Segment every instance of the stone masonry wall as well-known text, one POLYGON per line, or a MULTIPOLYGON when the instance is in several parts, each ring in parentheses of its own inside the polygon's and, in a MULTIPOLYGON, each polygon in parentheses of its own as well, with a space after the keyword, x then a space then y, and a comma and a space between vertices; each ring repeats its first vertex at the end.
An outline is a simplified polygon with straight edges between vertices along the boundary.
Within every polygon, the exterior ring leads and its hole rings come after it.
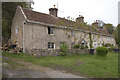
POLYGON ((17 7, 16 12, 14 16, 11 28, 11 42, 13 42, 17 41, 18 47, 22 48, 23 46, 23 22, 25 22, 25 19, 23 13, 21 11, 20 7, 17 7), (18 26, 18 33, 16 33, 16 29, 18 26))
MULTIPOLYGON (((80 43, 84 40, 86 43, 88 47, 89 48, 90 48, 89 44, 90 44, 89 34, 88 32, 84 32, 79 30, 73 30, 61 28, 56 27, 52 26, 47 26, 39 24, 26 22, 24 25, 24 42, 23 40, 23 22, 27 21, 26 20, 23 15, 21 9, 18 7, 16 11, 16 13, 13 20, 11 32, 11 41, 14 42, 12 41, 17 41, 18 46, 21 48, 23 48, 23 43, 24 43, 25 53, 28 52, 26 53, 31 53, 31 51, 35 52, 36 53, 40 53, 39 55, 48 55, 48 54, 45 53, 50 53, 49 55, 54 55, 52 54, 57 55, 56 50, 60 48, 60 43, 65 42, 66 42, 69 47, 70 50, 71 48, 74 44, 82 44, 80 43), (47 50, 48 48, 48 42, 53 42, 55 44, 54 47, 53 51, 51 50, 47 50), (48 27, 53 27, 53 34, 48 34, 48 27), (18 34, 15 33, 17 25, 19 27, 18 32, 18 34), (46 52, 41 54, 41 52, 41 51, 46 52), (33 50, 36 49, 38 50, 33 50), (36 52, 37 51, 39 52, 36 52)), ((104 43, 110 43, 114 45, 115 47, 115 41, 113 37, 103 36, 98 36, 97 34, 93 34, 91 35, 93 42, 93 48, 95 48, 102 45, 104 43)), ((73 49, 72 51, 74 51, 73 49)))
MULTIPOLYGON (((33 49, 31 52, 31 54, 37 57, 44 56, 58 56, 60 51, 59 49, 33 49)), ((71 55, 76 54, 88 54, 89 52, 89 50, 85 50, 77 49, 69 49, 67 53, 71 55)))

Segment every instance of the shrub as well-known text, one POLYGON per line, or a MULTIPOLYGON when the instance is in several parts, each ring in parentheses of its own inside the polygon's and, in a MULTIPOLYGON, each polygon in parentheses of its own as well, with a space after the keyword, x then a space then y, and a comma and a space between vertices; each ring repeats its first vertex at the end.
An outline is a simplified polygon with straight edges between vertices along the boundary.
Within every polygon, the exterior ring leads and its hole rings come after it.
POLYGON ((60 56, 64 56, 67 55, 63 52, 60 52, 59 54, 60 56))
POLYGON ((79 44, 75 44, 74 47, 75 48, 80 48, 80 45, 79 44))
POLYGON ((85 48, 88 48, 87 44, 86 43, 85 48))
POLYGON ((81 45, 81 49, 87 49, 89 47, 87 45, 83 46, 84 45, 81 45))
POLYGON ((67 52, 69 48, 67 44, 68 43, 62 43, 60 46, 60 55, 62 55, 62 56, 67 54, 67 52))
POLYGON ((102 56, 106 56, 108 52, 108 49, 105 47, 99 47, 95 49, 97 50, 96 51, 97 55, 102 56))
POLYGON ((105 47, 111 47, 112 45, 113 44, 107 43, 106 42, 105 47))
POLYGON ((109 49, 110 53, 111 52, 115 49, 117 48, 113 46, 112 45, 109 49))
POLYGON ((104 42, 103 44, 102 42, 102 46, 105 46, 104 42))
POLYGON ((81 47, 81 49, 84 49, 85 48, 82 44, 81 47))

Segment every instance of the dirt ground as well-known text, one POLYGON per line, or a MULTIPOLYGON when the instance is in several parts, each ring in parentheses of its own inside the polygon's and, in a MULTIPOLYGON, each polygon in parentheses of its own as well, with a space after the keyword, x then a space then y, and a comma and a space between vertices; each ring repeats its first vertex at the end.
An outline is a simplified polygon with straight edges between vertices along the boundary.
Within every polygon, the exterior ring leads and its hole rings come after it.
POLYGON ((72 73, 67 73, 64 71, 60 71, 52 69, 48 67, 45 67, 37 65, 27 62, 25 62, 21 60, 15 60, 11 58, 6 57, 2 57, 6 60, 11 60, 21 65, 12 65, 8 63, 4 62, 2 64, 2 76, 5 78, 85 78, 80 76, 79 76, 71 74, 72 73))

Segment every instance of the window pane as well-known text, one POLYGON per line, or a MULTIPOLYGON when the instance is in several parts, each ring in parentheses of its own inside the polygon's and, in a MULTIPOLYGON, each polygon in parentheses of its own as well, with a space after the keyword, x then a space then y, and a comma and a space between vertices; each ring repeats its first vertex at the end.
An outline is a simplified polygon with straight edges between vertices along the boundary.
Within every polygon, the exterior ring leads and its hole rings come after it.
POLYGON ((50 27, 48 27, 48 34, 50 34, 50 27))
POLYGON ((18 31, 19 27, 17 25, 16 30, 16 34, 18 34, 18 31))
POLYGON ((53 27, 48 27, 48 34, 53 34, 53 27))
POLYGON ((50 34, 53 34, 53 28, 51 26, 50 30, 50 34))
POLYGON ((48 42, 48 48, 54 48, 54 43, 50 42, 48 42))

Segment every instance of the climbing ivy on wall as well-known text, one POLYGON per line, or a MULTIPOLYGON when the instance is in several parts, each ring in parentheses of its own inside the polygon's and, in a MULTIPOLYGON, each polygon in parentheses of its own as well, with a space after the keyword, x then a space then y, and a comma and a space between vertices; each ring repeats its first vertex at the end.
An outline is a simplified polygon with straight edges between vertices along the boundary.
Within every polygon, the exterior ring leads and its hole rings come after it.
POLYGON ((89 33, 90 42, 89 45, 90 43, 90 48, 92 48, 92 44, 93 44, 91 33, 89 33))

